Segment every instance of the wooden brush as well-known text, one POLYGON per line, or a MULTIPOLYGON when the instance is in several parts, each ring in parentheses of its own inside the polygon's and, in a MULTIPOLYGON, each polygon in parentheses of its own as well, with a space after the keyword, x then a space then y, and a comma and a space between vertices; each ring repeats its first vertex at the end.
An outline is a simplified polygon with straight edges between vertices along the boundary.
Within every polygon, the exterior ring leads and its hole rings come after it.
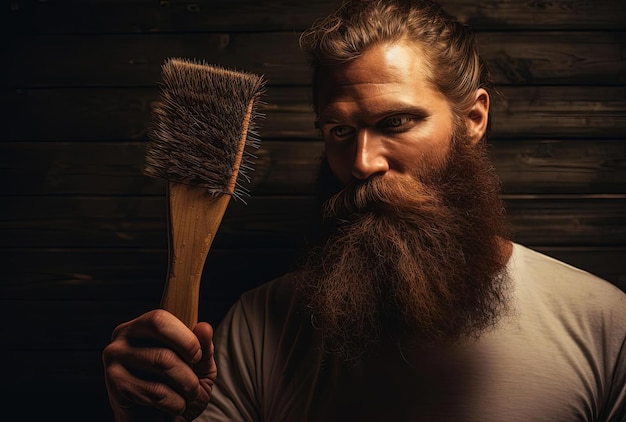
POLYGON ((162 65, 160 100, 153 108, 152 127, 146 153, 144 174, 167 179, 168 233, 169 264, 167 278, 161 301, 161 307, 171 312, 192 329, 197 322, 200 284, 206 258, 231 197, 241 198, 249 193, 240 181, 246 170, 251 170, 252 155, 245 147, 258 148, 260 140, 255 130, 255 123, 261 115, 257 111, 265 82, 262 77, 249 73, 231 70, 194 60, 173 58, 168 60, 162 65))

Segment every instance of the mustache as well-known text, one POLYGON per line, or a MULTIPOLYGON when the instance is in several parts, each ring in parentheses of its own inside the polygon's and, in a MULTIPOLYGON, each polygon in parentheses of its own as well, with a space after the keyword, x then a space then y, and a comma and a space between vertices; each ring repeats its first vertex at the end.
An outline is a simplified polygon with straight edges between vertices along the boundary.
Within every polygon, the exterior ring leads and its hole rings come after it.
POLYGON ((410 176, 395 176, 377 175, 365 180, 359 180, 352 182, 333 195, 323 203, 322 210, 323 217, 327 219, 332 218, 340 220, 353 220, 371 213, 383 215, 388 214, 402 215, 419 209, 424 212, 433 211, 441 206, 441 196, 436 188, 429 186, 410 176))

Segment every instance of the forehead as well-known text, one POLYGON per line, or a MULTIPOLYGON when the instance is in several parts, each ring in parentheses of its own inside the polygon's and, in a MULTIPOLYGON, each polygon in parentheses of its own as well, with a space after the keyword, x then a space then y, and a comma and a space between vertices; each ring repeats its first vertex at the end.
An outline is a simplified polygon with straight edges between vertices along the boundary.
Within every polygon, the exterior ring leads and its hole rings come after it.
POLYGON ((427 102, 434 99, 440 100, 445 99, 432 84, 430 66, 426 56, 418 45, 403 43, 377 45, 369 49, 359 57, 349 62, 321 69, 318 77, 317 98, 318 112, 321 114, 330 109, 342 109, 350 105, 356 105, 365 113, 367 108, 385 107, 389 102, 417 105, 421 102, 427 102))

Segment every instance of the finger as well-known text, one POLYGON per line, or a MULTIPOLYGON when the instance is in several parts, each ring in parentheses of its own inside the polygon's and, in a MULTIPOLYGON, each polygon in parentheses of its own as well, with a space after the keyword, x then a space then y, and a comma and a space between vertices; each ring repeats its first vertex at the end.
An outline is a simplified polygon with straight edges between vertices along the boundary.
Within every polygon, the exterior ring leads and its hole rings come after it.
POLYGON ((194 419, 205 409, 210 397, 210 388, 206 388, 206 382, 201 382, 188 364, 181 360, 179 356, 172 350, 164 348, 127 348, 120 341, 107 345, 105 362, 109 361, 106 375, 107 385, 118 390, 111 392, 123 403, 128 402, 144 406, 163 404, 159 408, 173 414, 182 414, 189 420, 194 419))
POLYGON ((201 393, 197 397, 196 399, 187 401, 187 408, 184 414, 185 419, 189 420, 193 420, 203 412, 209 402, 212 389, 217 373, 217 369, 213 355, 214 351, 212 338, 214 333, 211 325, 205 322, 199 322, 194 329, 194 333, 198 338, 200 342, 202 350, 202 355, 198 362, 193 365, 193 369, 197 377, 201 393))
POLYGON ((107 372, 107 379, 115 381, 111 383, 119 390, 113 393, 119 397, 118 401, 123 404, 127 403, 142 406, 154 407, 173 415, 182 415, 189 420, 196 418, 205 409, 210 397, 209 390, 201 384, 196 375, 188 365, 184 362, 172 351, 168 349, 140 349, 131 353, 118 353, 118 360, 125 363, 112 365, 107 372))
POLYGON ((113 333, 113 339, 125 337, 131 345, 145 346, 148 345, 163 345, 174 350, 185 361, 189 363, 199 360, 202 353, 200 343, 195 334, 181 321, 172 314, 161 309, 148 312, 133 320, 118 326, 113 333))
POLYGON ((113 396, 122 408, 130 408, 136 406, 140 406, 148 408, 153 408, 167 413, 171 415, 182 415, 186 409, 186 403, 184 399, 167 385, 157 381, 144 379, 136 376, 122 365, 116 364, 108 367, 106 376, 107 380, 107 384, 113 396))
POLYGON ((213 329, 209 323, 202 322, 197 324, 194 329, 194 333, 197 337, 201 345, 202 354, 200 360, 193 365, 194 372, 195 372, 199 379, 204 380, 202 379, 210 380, 212 386, 217 374, 217 369, 214 358, 213 329))
POLYGON ((207 397, 207 403, 210 390, 206 388, 205 383, 200 381, 188 363, 184 362, 173 350, 161 347, 152 347, 130 348, 116 344, 108 345, 109 355, 115 355, 115 362, 123 366, 129 373, 138 378, 163 383, 178 394, 187 402, 192 402, 207 397))

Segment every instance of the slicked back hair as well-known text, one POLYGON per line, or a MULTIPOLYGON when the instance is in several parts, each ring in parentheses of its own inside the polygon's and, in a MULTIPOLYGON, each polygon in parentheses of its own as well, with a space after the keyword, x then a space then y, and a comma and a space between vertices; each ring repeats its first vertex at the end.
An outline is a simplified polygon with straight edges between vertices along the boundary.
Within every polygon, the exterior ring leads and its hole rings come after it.
POLYGON ((468 111, 474 103, 476 90, 484 87, 491 95, 493 89, 489 70, 479 54, 476 38, 470 27, 449 14, 438 4, 429 0, 348 0, 333 14, 315 23, 312 27, 301 34, 300 45, 304 52, 308 54, 313 70, 313 102, 317 110, 317 87, 320 69, 345 63, 359 57, 370 48, 380 45, 402 42, 412 42, 425 54, 430 75, 430 83, 448 99, 454 116, 458 119, 468 111))

